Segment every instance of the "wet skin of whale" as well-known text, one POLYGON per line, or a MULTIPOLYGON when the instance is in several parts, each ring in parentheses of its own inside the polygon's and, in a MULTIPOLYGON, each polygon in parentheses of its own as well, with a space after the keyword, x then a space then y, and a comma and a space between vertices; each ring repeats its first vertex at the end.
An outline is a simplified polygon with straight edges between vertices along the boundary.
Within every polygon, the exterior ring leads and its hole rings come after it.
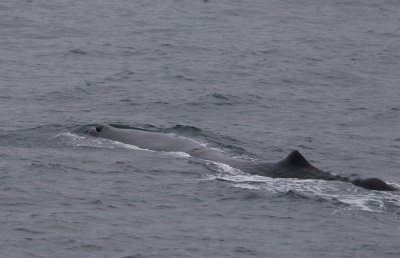
POLYGON ((204 146, 194 141, 182 137, 159 133, 139 130, 127 129, 121 129, 105 125, 98 125, 89 129, 88 133, 93 136, 112 140, 128 144, 131 144, 143 149, 147 149, 156 151, 183 152, 187 153, 196 158, 227 164, 233 167, 249 173, 276 178, 320 179, 325 180, 337 180, 351 183, 357 186, 372 190, 389 191, 398 190, 380 179, 376 178, 359 179, 351 180, 349 178, 336 175, 321 170, 311 165, 297 150, 293 151, 285 158, 277 162, 267 162, 251 161, 236 159, 226 156, 221 152, 204 146))

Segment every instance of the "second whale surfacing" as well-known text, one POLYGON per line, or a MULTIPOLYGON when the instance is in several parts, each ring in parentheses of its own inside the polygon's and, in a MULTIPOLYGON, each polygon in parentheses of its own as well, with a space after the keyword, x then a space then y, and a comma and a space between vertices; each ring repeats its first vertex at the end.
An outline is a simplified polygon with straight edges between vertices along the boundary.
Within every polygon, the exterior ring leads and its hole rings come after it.
POLYGON ((333 174, 320 170, 312 165, 296 150, 292 151, 287 157, 277 162, 270 162, 250 161, 237 159, 226 156, 221 152, 204 146, 192 140, 177 136, 167 134, 130 129, 121 129, 105 125, 98 125, 89 129, 88 133, 93 136, 134 145, 140 148, 156 151, 183 152, 187 153, 193 157, 206 160, 223 163, 248 173, 275 178, 319 179, 324 180, 336 180, 345 182, 349 182, 355 185, 366 189, 384 191, 395 191, 397 189, 389 185, 379 178, 371 178, 350 180, 349 178, 333 174))

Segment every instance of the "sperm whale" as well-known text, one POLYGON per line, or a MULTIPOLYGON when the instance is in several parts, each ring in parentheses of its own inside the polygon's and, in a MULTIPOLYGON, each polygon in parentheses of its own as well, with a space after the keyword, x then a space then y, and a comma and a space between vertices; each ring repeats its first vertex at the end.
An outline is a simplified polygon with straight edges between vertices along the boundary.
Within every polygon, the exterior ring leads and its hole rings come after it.
POLYGON ((184 152, 196 158, 227 164, 248 173, 275 178, 321 179, 322 180, 336 180, 351 183, 355 185, 366 189, 384 191, 395 191, 397 189, 378 178, 357 179, 351 180, 347 177, 336 175, 330 173, 319 169, 310 164, 299 151, 295 150, 290 153, 287 157, 277 162, 251 161, 233 158, 225 155, 221 152, 214 149, 208 148, 192 140, 177 136, 166 134, 140 130, 115 128, 107 125, 98 125, 89 129, 88 133, 93 136, 112 140, 120 142, 134 145, 141 148, 157 151, 163 151, 184 152))

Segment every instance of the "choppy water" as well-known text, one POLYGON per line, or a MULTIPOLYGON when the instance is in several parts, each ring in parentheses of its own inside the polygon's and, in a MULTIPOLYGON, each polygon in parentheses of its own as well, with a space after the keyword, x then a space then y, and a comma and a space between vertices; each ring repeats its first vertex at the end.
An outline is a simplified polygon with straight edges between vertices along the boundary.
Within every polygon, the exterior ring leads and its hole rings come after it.
POLYGON ((179 153, 158 153, 91 137, 83 133, 88 126, 99 122, 184 136, 238 157, 277 161, 294 149, 300 150, 316 167, 342 175, 377 176, 399 187, 400 117, 400 61, 400 2, 387 0, 321 1, 256 0, 234 1, 223 0, 81 1, 5 1, 0 2, 0 118, 0 257, 347 257, 400 257, 400 194, 369 191, 344 183, 313 180, 275 179, 249 175, 224 165, 194 159, 179 153))

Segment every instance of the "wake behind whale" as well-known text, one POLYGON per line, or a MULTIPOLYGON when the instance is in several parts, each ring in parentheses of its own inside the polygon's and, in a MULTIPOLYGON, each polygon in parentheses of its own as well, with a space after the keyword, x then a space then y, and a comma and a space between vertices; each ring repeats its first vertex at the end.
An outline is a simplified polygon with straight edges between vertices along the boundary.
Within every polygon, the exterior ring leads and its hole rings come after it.
POLYGON ((336 180, 351 183, 355 185, 366 189, 384 191, 393 191, 397 189, 389 185, 379 178, 371 178, 350 180, 349 178, 323 171, 310 164, 302 155, 299 151, 295 150, 290 153, 287 157, 277 162, 271 162, 251 161, 232 158, 225 155, 221 152, 204 146, 192 140, 177 136, 153 132, 130 129, 121 129, 105 125, 98 125, 89 129, 88 133, 93 136, 103 138, 134 145, 140 148, 156 151, 184 152, 196 158, 223 163, 248 173, 275 178, 321 179, 322 180, 336 180))

